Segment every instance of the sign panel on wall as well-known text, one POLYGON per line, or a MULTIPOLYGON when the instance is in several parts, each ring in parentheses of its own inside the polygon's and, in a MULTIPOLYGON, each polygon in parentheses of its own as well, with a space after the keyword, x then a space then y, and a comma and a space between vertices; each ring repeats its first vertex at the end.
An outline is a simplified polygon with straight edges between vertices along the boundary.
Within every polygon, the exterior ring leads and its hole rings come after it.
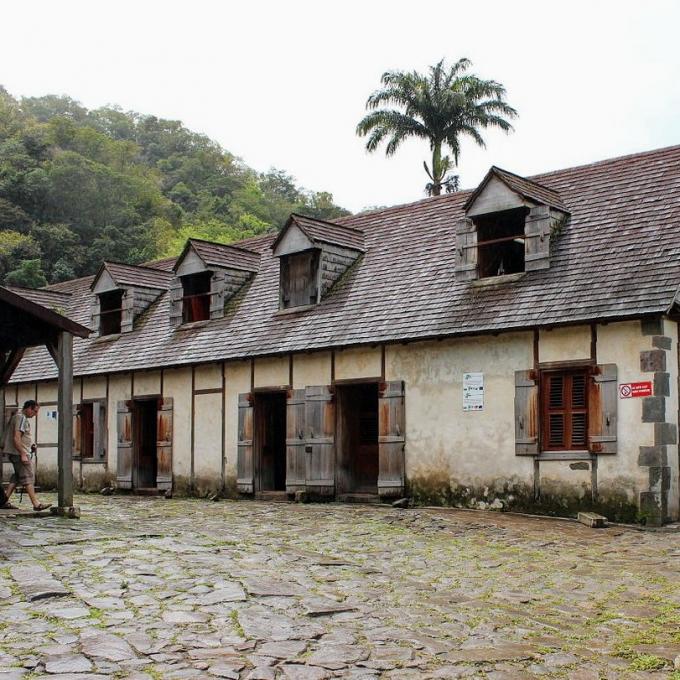
POLYGON ((483 410, 484 402, 484 378, 483 373, 465 373, 463 377, 463 411, 479 411, 483 410))
POLYGON ((644 397, 652 396, 652 381, 644 381, 638 382, 626 383, 619 385, 619 395, 621 399, 644 397))

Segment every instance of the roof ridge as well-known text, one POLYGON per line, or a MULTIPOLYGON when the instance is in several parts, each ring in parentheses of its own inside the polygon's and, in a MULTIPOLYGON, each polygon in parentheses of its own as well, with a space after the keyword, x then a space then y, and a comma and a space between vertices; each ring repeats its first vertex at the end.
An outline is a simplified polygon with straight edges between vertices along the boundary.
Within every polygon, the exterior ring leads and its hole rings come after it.
MULTIPOLYGON (((31 288, 26 286, 14 285, 3 284, 3 288, 4 287, 10 290, 21 290, 32 291, 45 292, 68 296, 71 297, 72 293, 56 290, 51 290, 46 287, 35 288, 31 288)), ((72 280, 68 280, 69 283, 72 280)))
MULTIPOLYGON (((359 233, 364 234, 363 230, 353 226, 327 220, 302 214, 302 213, 291 212, 291 217, 300 217, 332 226, 338 226, 344 228, 350 229, 359 233)), ((350 216, 344 216, 347 217, 352 217, 350 216)))
POLYGON ((633 158, 637 158, 666 152, 676 150, 680 151, 680 144, 675 144, 644 151, 640 151, 582 164, 571 166, 534 174, 526 177, 533 181, 533 177, 543 177, 599 166, 617 162, 633 158))
MULTIPOLYGON (((201 243, 205 243, 211 245, 220 246, 224 246, 232 248, 243 251, 249 254, 259 255, 260 253, 248 249, 241 246, 235 245, 231 243, 223 243, 199 238, 191 237, 187 240, 190 242, 197 241, 201 243)), ((234 243, 240 243, 239 241, 234 243)))
POLYGON ((170 273, 169 271, 152 267, 145 265, 139 265, 120 262, 113 260, 104 260, 101 266, 105 266, 109 264, 117 265, 127 267, 143 269, 154 272, 164 274, 170 273))

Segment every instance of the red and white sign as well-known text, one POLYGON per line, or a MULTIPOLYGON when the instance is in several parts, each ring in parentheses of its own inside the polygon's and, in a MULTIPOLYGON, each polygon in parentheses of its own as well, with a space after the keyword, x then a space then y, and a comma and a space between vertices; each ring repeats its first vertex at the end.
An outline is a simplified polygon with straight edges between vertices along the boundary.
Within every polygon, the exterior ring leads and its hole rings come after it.
POLYGON ((619 385, 619 395, 621 399, 645 397, 652 396, 652 381, 644 381, 640 382, 626 383, 619 385))

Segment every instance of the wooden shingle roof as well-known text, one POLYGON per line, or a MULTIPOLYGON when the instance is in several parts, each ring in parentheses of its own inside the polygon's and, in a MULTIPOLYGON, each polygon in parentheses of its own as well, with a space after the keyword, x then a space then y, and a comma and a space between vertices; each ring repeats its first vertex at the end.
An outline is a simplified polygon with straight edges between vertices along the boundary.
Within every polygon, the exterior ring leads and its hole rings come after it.
POLYGON ((99 273, 94 277, 93 286, 101 274, 104 270, 108 271, 111 277, 116 284, 122 286, 136 286, 161 290, 167 290, 172 277, 172 273, 160 269, 147 266, 133 265, 111 262, 104 262, 100 268, 99 273))
POLYGON ((286 224, 270 247, 274 250, 284 234, 291 224, 296 224, 312 243, 326 243, 344 247, 359 251, 364 251, 364 236, 363 231, 354 227, 350 224, 340 224, 292 213, 286 224))
POLYGON ((180 262, 189 249, 193 249, 196 253, 207 266, 213 266, 224 268, 237 269, 250 272, 256 272, 259 267, 260 256, 258 252, 231 244, 222 244, 191 238, 187 243, 176 264, 180 262))
POLYGON ((463 210, 467 210, 484 188, 492 177, 497 177, 499 179, 514 192, 539 204, 545 205, 556 208, 564 212, 568 211, 557 191, 530 179, 522 177, 493 165, 492 167, 477 188, 471 193, 463 206, 463 210))
MULTIPOLYGON (((279 261, 271 251, 274 235, 247 240, 247 248, 260 253, 260 269, 238 303, 228 308, 225 317, 179 333, 170 326, 168 293, 162 295, 132 332, 106 344, 83 339, 75 342, 75 375, 82 375, 225 360, 356 345, 508 331, 546 326, 602 321, 664 313, 670 308, 680 285, 680 145, 540 175, 530 180, 559 195, 571 216, 554 243, 550 269, 528 273, 511 281, 463 282, 454 275, 455 224, 464 216, 463 207, 471 192, 460 192, 340 219, 337 224, 363 232, 365 255, 318 305, 297 313, 279 315, 279 261)), ((55 285, 49 289, 69 293, 68 315, 76 321, 89 322, 91 277, 55 285)), ((48 354, 38 348, 27 353, 15 373, 13 381, 30 381, 56 375, 48 354)), ((171 265, 167 259, 158 265, 166 270, 171 265)))

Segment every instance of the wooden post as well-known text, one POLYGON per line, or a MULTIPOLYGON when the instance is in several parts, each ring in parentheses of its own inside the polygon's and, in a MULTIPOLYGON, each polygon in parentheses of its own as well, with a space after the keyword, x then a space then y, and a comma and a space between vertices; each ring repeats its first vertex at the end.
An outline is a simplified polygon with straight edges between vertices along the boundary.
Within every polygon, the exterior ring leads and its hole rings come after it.
POLYGON ((72 517, 79 517, 79 510, 73 507, 73 473, 72 466, 73 422, 73 337, 69 332, 61 331, 58 337, 55 360, 59 372, 58 393, 58 505, 56 509, 56 514, 72 517))

